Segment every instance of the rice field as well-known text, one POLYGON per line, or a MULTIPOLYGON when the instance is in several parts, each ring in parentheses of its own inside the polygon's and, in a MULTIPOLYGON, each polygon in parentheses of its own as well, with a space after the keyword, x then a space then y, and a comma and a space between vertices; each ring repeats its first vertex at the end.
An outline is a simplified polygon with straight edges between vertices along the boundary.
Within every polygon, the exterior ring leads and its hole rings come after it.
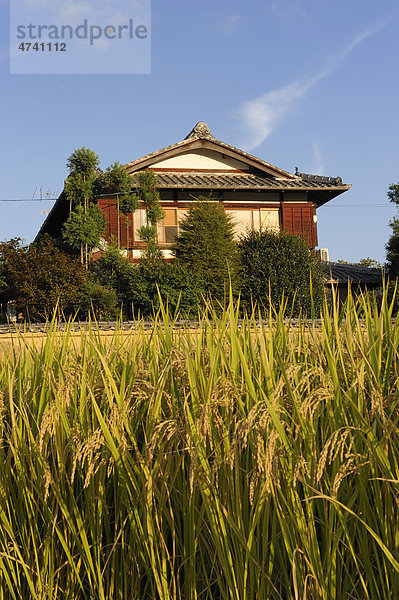
POLYGON ((394 599, 399 597, 399 418, 398 385, 399 318, 394 316, 385 294, 379 306, 370 297, 348 298, 343 310, 325 305, 320 323, 286 323, 284 307, 238 321, 239 309, 231 302, 225 311, 204 310, 199 331, 178 330, 163 304, 150 333, 139 326, 132 336, 118 330, 104 338, 94 324, 86 334, 51 332, 37 345, 24 334, 14 336, 0 358, 0 599, 75 600, 139 600, 394 599))

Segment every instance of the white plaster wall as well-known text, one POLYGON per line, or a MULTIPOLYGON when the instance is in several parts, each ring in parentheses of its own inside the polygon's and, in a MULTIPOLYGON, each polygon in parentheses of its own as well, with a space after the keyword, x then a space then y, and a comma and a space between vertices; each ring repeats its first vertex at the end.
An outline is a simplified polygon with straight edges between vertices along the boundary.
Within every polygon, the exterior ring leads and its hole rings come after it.
POLYGON ((167 249, 163 249, 162 252, 163 258, 167 259, 174 258, 174 255, 171 250, 167 249))
POLYGON ((201 149, 196 151, 187 152, 179 155, 153 164, 153 168, 190 169, 199 169, 234 170, 248 170, 248 165, 232 158, 226 156, 223 159, 223 154, 218 152, 205 149, 201 149))
MULTIPOLYGON (((168 258, 174 258, 174 256, 171 250, 167 249, 163 249, 161 250, 163 258, 167 259, 168 258)), ((138 259, 142 257, 143 255, 141 250, 139 249, 134 249, 132 254, 133 258, 138 259)))

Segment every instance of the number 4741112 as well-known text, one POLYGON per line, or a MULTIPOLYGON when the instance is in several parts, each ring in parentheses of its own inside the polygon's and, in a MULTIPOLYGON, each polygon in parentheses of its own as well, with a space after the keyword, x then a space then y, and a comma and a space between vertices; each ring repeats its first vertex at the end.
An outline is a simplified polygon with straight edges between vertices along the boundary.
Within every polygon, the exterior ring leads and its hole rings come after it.
POLYGON ((43 42, 39 43, 23 42, 19 45, 18 49, 22 51, 47 51, 64 52, 67 48, 66 43, 50 42, 47 43, 43 42))

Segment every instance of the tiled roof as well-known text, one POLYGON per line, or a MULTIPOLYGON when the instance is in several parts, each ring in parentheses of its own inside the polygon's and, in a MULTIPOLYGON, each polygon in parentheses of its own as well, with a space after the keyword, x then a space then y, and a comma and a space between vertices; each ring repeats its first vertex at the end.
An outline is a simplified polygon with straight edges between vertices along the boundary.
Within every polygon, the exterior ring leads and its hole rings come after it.
POLYGON ((340 177, 334 177, 336 178, 326 176, 314 175, 313 174, 301 173, 297 170, 296 171, 295 175, 299 177, 303 180, 316 182, 323 183, 332 183, 336 185, 342 185, 342 178, 340 177))
POLYGON ((310 179, 304 179, 297 177, 290 179, 268 177, 264 175, 260 175, 241 173, 197 173, 193 172, 185 173, 170 171, 156 172, 159 189, 171 188, 192 189, 251 189, 256 190, 260 189, 269 190, 293 190, 297 191, 304 190, 324 190, 343 191, 349 189, 350 185, 338 184, 334 178, 325 178, 329 181, 314 181, 310 179))
POLYGON ((155 159, 173 150, 182 149, 186 146, 190 147, 191 143, 202 140, 213 144, 217 147, 228 150, 249 160, 258 163, 259 167, 269 169, 284 177, 291 178, 295 177, 290 173, 242 150, 216 139, 211 133, 208 126, 203 122, 199 122, 192 130, 185 139, 176 143, 146 155, 126 164, 127 172, 132 172, 148 161, 155 159))
POLYGON ((328 280, 337 283, 342 283, 347 284, 348 280, 353 283, 375 285, 380 285, 382 282, 382 269, 376 268, 364 267, 359 265, 330 262, 322 263, 328 280))

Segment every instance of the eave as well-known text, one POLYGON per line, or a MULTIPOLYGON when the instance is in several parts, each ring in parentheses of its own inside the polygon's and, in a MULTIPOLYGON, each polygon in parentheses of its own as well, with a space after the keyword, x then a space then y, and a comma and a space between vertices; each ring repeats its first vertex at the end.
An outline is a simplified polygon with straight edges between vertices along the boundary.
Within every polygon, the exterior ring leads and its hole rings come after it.
MULTIPOLYGON (((276 192, 307 192, 310 201, 317 206, 321 206, 338 195, 348 190, 352 186, 345 184, 337 185, 333 179, 326 181, 303 180, 297 177, 289 179, 267 177, 262 174, 257 175, 240 173, 216 172, 210 173, 163 171, 157 173, 158 184, 159 190, 187 190, 191 192, 195 190, 207 192, 228 190, 276 192)), ((133 183, 135 178, 133 173, 133 183)))

